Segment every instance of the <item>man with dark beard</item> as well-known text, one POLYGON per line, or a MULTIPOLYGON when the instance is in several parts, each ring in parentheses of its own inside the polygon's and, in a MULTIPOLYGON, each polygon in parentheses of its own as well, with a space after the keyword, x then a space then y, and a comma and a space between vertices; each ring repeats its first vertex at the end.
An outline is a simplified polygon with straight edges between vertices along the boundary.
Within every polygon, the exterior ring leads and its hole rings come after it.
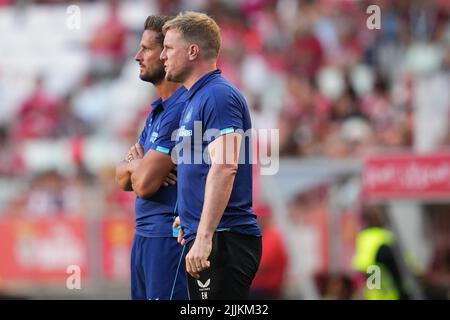
POLYGON ((160 97, 152 103, 152 111, 148 117, 144 128, 137 143, 131 147, 125 159, 118 164, 116 170, 116 181, 123 190, 136 192, 136 217, 135 234, 131 256, 131 299, 160 300, 183 300, 188 298, 184 263, 182 263, 184 253, 176 238, 177 233, 171 228, 176 215, 177 194, 176 179, 174 175, 175 165, 171 158, 171 151, 176 143, 171 139, 172 133, 177 129, 185 97, 186 89, 178 84, 166 81, 163 63, 159 59, 163 46, 164 37, 162 31, 162 27, 169 17, 161 16, 149 16, 146 21, 138 53, 135 58, 140 66, 140 77, 143 81, 150 82, 154 85, 160 97))

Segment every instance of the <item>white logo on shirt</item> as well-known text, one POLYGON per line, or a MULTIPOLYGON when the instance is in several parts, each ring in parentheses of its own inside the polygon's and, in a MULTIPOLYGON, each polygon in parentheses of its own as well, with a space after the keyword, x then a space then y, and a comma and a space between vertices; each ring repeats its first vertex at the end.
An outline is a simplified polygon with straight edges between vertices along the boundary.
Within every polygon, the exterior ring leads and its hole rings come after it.
POLYGON ((152 132, 150 140, 150 142, 154 143, 158 137, 158 132, 152 132))
POLYGON ((183 137, 188 136, 192 136, 192 130, 189 130, 185 129, 185 126, 181 126, 178 130, 178 136, 183 137))

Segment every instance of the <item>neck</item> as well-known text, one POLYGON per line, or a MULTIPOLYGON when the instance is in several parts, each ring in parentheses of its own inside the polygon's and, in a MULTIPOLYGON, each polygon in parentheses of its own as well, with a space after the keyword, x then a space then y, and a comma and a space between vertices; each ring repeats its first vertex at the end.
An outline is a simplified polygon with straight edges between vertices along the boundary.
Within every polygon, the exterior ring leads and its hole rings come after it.
POLYGON ((215 62, 203 62, 195 67, 191 74, 189 76, 184 82, 183 84, 188 90, 202 77, 206 74, 217 69, 216 64, 215 62))
POLYGON ((174 92, 180 88, 181 84, 167 81, 168 80, 163 79, 162 82, 155 86, 156 91, 163 101, 168 99, 174 92))

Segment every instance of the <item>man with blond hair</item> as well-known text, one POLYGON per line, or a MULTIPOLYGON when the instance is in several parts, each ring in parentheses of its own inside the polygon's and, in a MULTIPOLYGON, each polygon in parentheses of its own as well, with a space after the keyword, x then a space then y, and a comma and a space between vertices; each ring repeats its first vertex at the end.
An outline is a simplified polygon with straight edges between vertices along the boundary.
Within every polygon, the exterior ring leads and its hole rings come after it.
POLYGON ((182 113, 177 137, 178 173, 178 209, 181 225, 179 241, 186 245, 187 254, 185 259, 190 299, 248 299, 250 286, 259 266, 262 251, 261 232, 252 209, 252 166, 250 162, 250 139, 243 139, 243 133, 251 128, 251 121, 247 104, 239 90, 221 76, 221 71, 217 69, 216 64, 221 44, 219 27, 214 20, 205 14, 194 12, 184 12, 164 24, 163 31, 165 35, 164 48, 160 56, 166 70, 166 80, 183 84, 188 89, 186 103, 182 113))

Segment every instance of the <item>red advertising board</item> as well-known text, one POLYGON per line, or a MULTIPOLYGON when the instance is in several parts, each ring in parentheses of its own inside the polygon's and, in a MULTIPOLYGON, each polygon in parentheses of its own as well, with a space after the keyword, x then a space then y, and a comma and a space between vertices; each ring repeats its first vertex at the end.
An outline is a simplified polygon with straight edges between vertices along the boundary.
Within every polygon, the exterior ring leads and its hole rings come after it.
POLYGON ((120 217, 104 216, 101 225, 102 233, 103 271, 104 276, 109 280, 129 280, 130 272, 130 257, 134 231, 134 220, 128 217, 120 217))
POLYGON ((416 198, 423 199, 450 198, 450 154, 437 154, 435 155, 404 155, 386 156, 371 158, 366 161, 363 173, 363 194, 365 198, 371 199, 416 198))
POLYGON ((81 218, 53 217, 38 218, 40 219, 24 218, 0 218, 0 279, 5 280, 33 280, 42 281, 66 279, 71 271, 67 272, 70 266, 78 266, 84 278, 88 275, 88 248, 86 230, 86 222, 81 218))

